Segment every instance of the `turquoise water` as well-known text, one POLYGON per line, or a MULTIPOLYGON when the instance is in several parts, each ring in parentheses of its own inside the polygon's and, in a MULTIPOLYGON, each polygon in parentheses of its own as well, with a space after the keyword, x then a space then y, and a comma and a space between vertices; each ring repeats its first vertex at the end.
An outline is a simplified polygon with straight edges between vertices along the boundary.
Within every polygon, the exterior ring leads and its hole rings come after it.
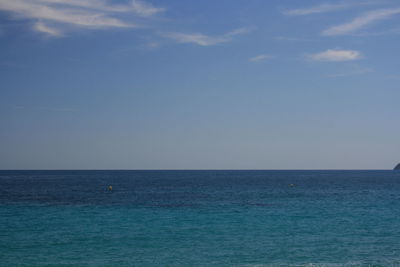
POLYGON ((0 171, 0 266, 233 266, 400 266, 400 172, 388 171, 0 171), (106 189, 108 185, 114 186, 111 192, 106 189))

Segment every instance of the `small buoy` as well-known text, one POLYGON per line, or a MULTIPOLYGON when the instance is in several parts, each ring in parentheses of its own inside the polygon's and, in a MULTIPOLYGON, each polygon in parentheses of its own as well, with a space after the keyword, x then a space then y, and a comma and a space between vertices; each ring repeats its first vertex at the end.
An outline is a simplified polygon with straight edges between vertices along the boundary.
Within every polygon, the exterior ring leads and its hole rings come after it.
POLYGON ((111 189, 113 189, 111 185, 109 187, 108 185, 108 190, 111 191, 113 190, 111 189))

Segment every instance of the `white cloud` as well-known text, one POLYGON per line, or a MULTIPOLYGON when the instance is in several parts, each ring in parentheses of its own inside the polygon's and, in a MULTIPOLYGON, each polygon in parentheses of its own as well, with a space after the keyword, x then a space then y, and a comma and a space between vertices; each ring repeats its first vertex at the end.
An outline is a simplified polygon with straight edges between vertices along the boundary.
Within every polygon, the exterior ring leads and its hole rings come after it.
POLYGON ((336 50, 330 49, 323 52, 318 53, 309 55, 308 58, 314 61, 331 61, 335 62, 346 61, 351 61, 360 59, 362 57, 360 52, 353 50, 336 50))
POLYGON ((36 2, 47 4, 63 4, 61 5, 80 7, 106 11, 109 12, 132 12, 142 16, 152 16, 158 13, 165 11, 165 8, 157 8, 147 3, 140 0, 131 0, 131 3, 126 5, 107 5, 106 1, 102 0, 36 0, 36 2))
POLYGON ((283 11, 283 14, 292 16, 301 15, 308 15, 312 14, 329 12, 343 9, 347 8, 351 6, 351 4, 347 3, 343 3, 339 4, 323 4, 316 6, 307 8, 297 9, 287 10, 283 11))
POLYGON ((242 28, 238 28, 225 34, 226 37, 232 37, 238 35, 246 34, 253 30, 253 28, 245 27, 240 27, 242 28))
POLYGON ((164 36, 172 39, 178 42, 179 43, 192 43, 203 46, 209 46, 218 44, 229 41, 228 40, 228 39, 223 36, 221 37, 213 37, 209 36, 199 33, 188 34, 182 33, 173 32, 169 33, 163 34, 164 36))
POLYGON ((9 0, 0 0, 0 10, 11 12, 17 19, 28 19, 36 21, 34 29, 38 31, 47 33, 54 36, 58 36, 62 35, 62 30, 68 27, 91 29, 120 28, 134 27, 137 25, 125 19, 119 18, 116 13, 131 13, 136 16, 147 17, 152 16, 164 10, 161 8, 156 8, 142 1, 134 0, 129 4, 125 5, 108 5, 106 1, 100 0, 9 0))
POLYGON ((162 33, 163 36, 174 40, 179 43, 193 43, 202 46, 209 46, 216 45, 227 42, 232 41, 234 36, 241 35, 249 32, 251 30, 247 28, 239 28, 234 30, 220 36, 210 36, 199 33, 180 33, 176 32, 162 33))
POLYGON ((146 44, 145 43, 145 47, 148 49, 155 49, 161 46, 160 45, 160 44, 156 42, 150 42, 146 44))
POLYGON ((43 23, 41 22, 39 22, 34 25, 34 29, 37 31, 47 34, 51 36, 62 36, 62 34, 56 29, 49 27, 43 23))
POLYGON ((311 14, 325 13, 346 9, 362 6, 369 5, 374 5, 382 3, 384 1, 366 0, 348 0, 333 4, 327 3, 326 3, 310 7, 304 8, 285 10, 282 13, 289 16, 312 15, 311 14))
POLYGON ((165 9, 163 8, 156 8, 147 3, 138 0, 134 0, 132 3, 132 7, 135 12, 140 15, 146 17, 152 16, 158 13, 165 11, 165 9))
POLYGON ((392 9, 381 9, 366 13, 352 20, 351 22, 331 27, 323 31, 321 35, 329 36, 342 35, 349 34, 366 27, 372 24, 381 20, 388 19, 395 15, 400 14, 400 8, 396 8, 392 9))
POLYGON ((272 57, 271 55, 263 54, 259 55, 258 55, 254 57, 249 58, 249 61, 254 62, 258 62, 263 61, 269 59, 273 58, 272 57))

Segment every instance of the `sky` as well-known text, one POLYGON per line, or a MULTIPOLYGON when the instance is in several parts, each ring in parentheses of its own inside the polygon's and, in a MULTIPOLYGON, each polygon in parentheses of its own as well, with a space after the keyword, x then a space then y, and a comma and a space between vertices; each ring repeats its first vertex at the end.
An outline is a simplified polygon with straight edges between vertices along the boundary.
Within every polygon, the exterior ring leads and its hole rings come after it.
POLYGON ((398 0, 306 0, 184 0, 0 0, 0 169, 392 169, 400 160, 400 59, 400 4, 398 0))

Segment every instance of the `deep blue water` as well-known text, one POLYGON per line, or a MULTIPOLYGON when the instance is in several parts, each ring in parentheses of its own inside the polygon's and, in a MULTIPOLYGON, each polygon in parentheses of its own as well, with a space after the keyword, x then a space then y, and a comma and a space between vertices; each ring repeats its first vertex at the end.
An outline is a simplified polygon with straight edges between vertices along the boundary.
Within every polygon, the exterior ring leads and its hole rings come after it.
POLYGON ((0 171, 0 266, 238 266, 400 266, 400 172, 390 171, 0 171), (109 185, 113 186, 112 192, 106 190, 109 185))

